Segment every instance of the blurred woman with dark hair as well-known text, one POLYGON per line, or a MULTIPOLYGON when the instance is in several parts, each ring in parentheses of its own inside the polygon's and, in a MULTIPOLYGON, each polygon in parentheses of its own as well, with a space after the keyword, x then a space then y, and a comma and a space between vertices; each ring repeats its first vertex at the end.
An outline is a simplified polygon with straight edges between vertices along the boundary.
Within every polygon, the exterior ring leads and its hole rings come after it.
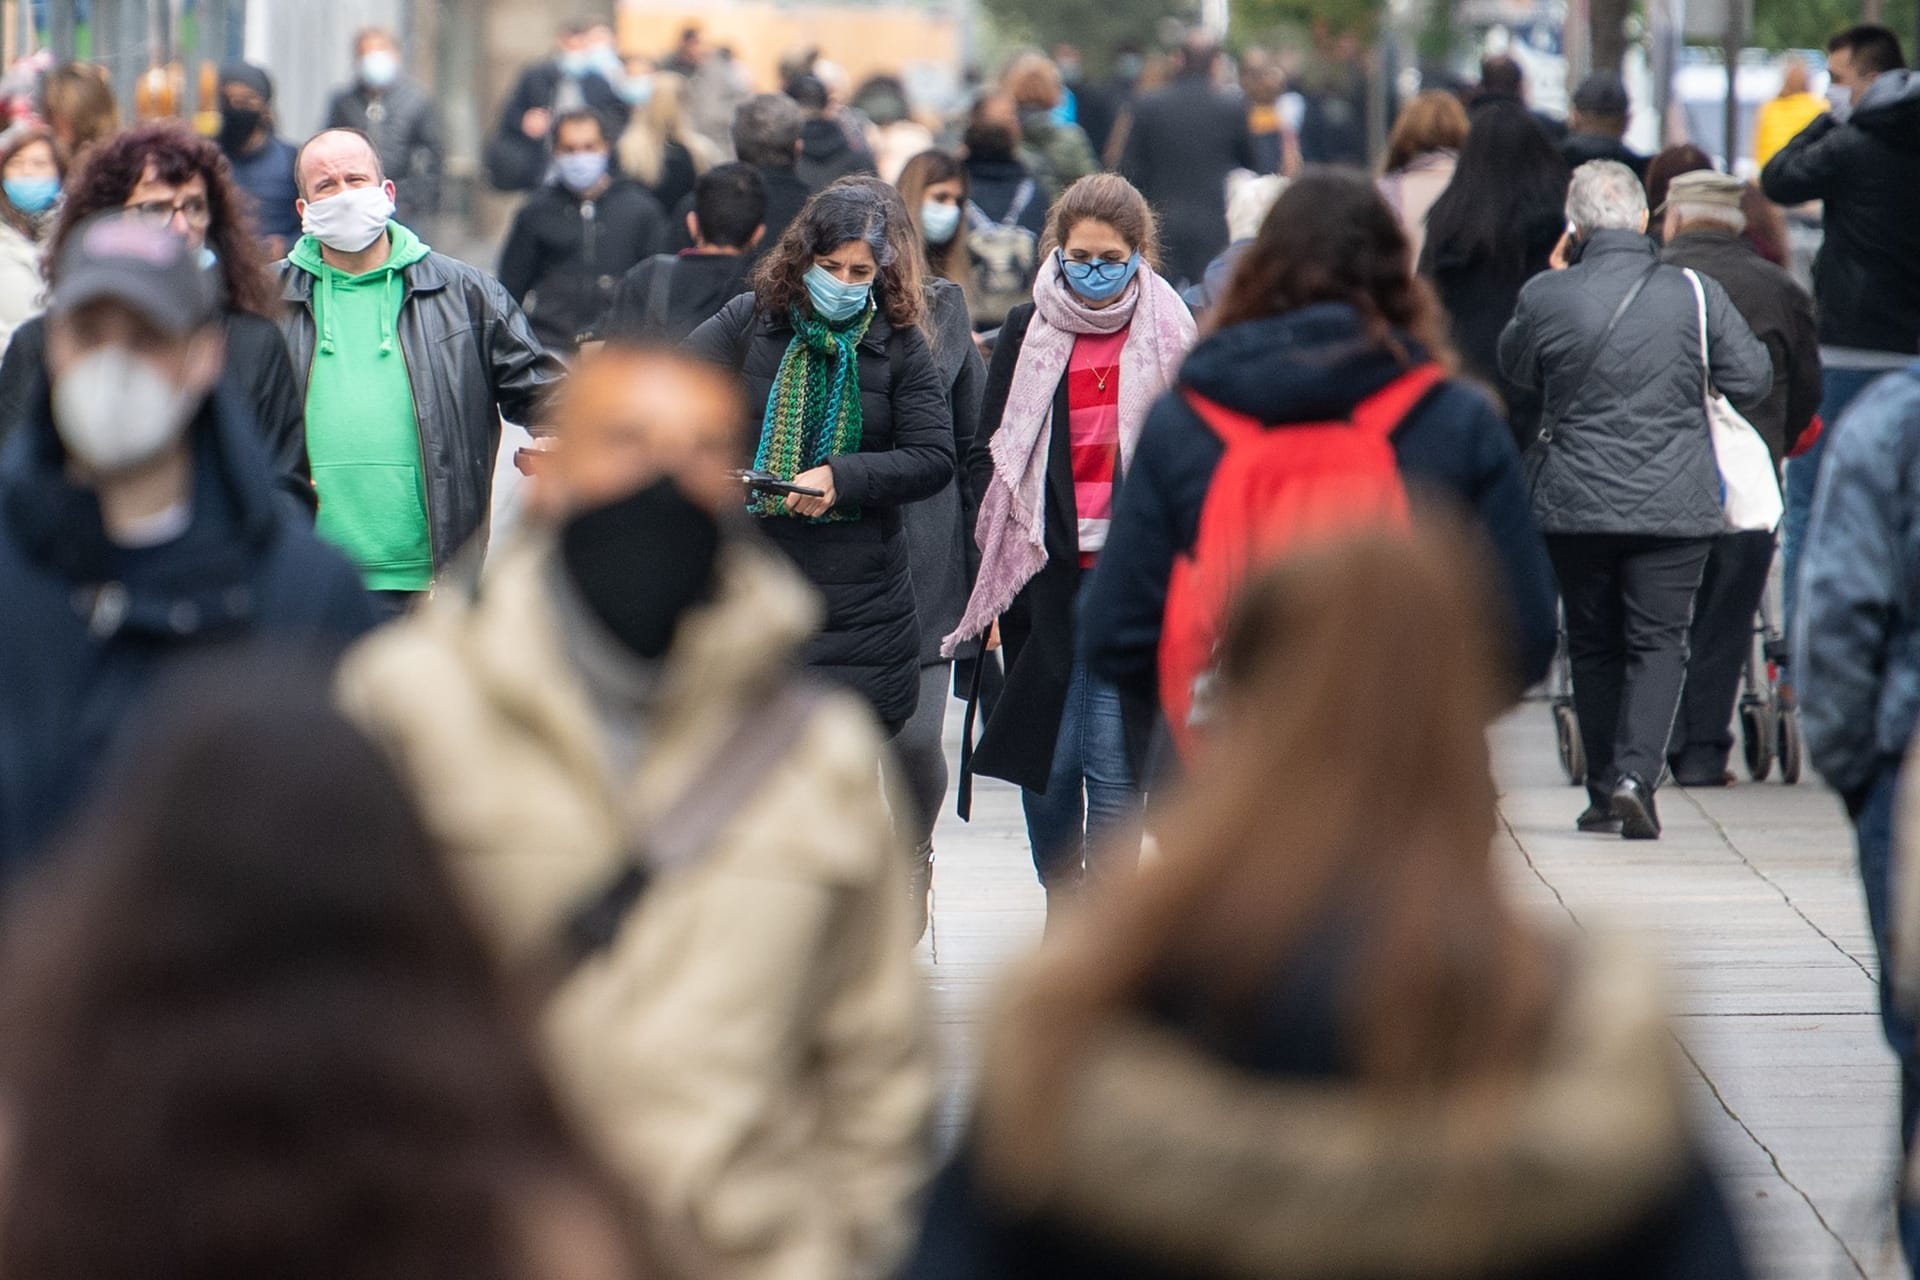
MULTIPOLYGON (((226 159, 216 143, 195 134, 178 122, 164 121, 136 126, 101 142, 71 175, 47 248, 50 283, 67 238, 86 220, 111 209, 127 208, 185 238, 220 277, 228 347, 221 385, 252 413, 271 464, 282 485, 311 508, 315 505, 305 444, 303 397, 275 319, 280 297, 259 250, 260 241, 226 159)), ((30 399, 47 394, 44 325, 37 317, 20 326, 0 363, 0 434, 27 415, 30 399)))
POLYGON ((1371 182, 1355 172, 1309 168, 1277 200, 1210 320, 1214 328, 1185 361, 1175 395, 1162 398, 1149 418, 1114 520, 1112 539, 1089 592, 1083 616, 1082 651, 1091 670, 1144 702, 1161 703, 1158 655, 1174 563, 1194 547, 1201 511, 1226 446, 1194 401, 1283 435, 1290 427, 1341 422, 1386 434, 1414 504, 1439 503, 1472 513, 1495 556, 1503 602, 1495 658, 1514 696, 1544 676, 1555 646, 1554 582, 1544 543, 1531 518, 1517 454, 1491 401, 1479 388, 1449 376, 1452 357, 1429 285, 1412 274, 1404 230, 1371 182))
POLYGON ((1250 586, 1220 648, 1218 709, 1190 779, 1156 827, 1162 858, 1152 873, 1099 885, 1084 912, 1015 974, 987 1028, 969 1141, 936 1185, 908 1280, 1174 1280, 1444 1276, 1475 1280, 1738 1280, 1746 1274, 1733 1225, 1690 1132, 1687 1086, 1676 1070, 1656 975, 1632 949, 1603 934, 1546 935, 1511 902, 1492 851, 1497 821, 1485 723, 1500 705, 1506 676, 1489 660, 1489 618, 1474 545, 1450 537, 1375 534, 1301 551, 1250 586))
POLYGON ((737 298, 686 340, 690 354, 741 373, 748 387, 750 411, 759 422, 753 467, 808 493, 755 492, 748 505, 763 532, 793 560, 824 597, 828 618, 805 655, 810 667, 865 695, 891 735, 911 720, 919 701, 921 648, 901 507, 938 494, 954 475, 953 432, 946 390, 922 329, 927 315, 920 254, 902 253, 891 233, 888 196, 854 183, 831 187, 814 196, 755 272, 755 293, 737 298))
POLYGON ((321 690, 289 685, 284 672, 223 670, 177 693, 44 880, 13 902, 0 976, 0 1274, 54 1280, 181 1280, 218 1275, 354 1280, 544 1280, 625 1280, 662 1273, 640 1265, 638 1236, 620 1194, 571 1135, 543 1076, 521 1011, 506 994, 409 799, 369 743, 326 706, 321 690))
POLYGON ((1493 101, 1476 111, 1448 188, 1430 208, 1419 269, 1433 284, 1449 318, 1464 372, 1500 394, 1514 439, 1523 451, 1537 436, 1541 407, 1538 396, 1505 380, 1499 371, 1498 339, 1514 312, 1522 285, 1549 266, 1549 259, 1565 228, 1564 207, 1571 174, 1565 160, 1526 107, 1517 101, 1493 101))
POLYGON ((1649 233, 1657 238, 1661 236, 1660 217, 1667 199, 1669 186, 1674 178, 1685 172, 1714 169, 1713 161, 1703 150, 1692 144, 1677 144, 1661 150, 1648 162, 1644 178, 1648 207, 1655 215, 1649 226, 1649 233))

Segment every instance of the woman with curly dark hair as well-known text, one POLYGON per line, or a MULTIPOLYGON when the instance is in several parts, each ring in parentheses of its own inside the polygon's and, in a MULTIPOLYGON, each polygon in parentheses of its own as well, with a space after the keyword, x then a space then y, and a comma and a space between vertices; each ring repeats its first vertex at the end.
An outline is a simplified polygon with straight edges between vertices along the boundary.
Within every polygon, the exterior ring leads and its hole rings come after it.
POLYGON ((1504 601, 1499 661, 1513 695, 1544 676, 1555 645, 1554 580, 1542 537, 1532 522, 1517 453, 1501 414, 1481 388, 1450 376, 1453 360, 1432 288, 1413 274, 1405 231, 1371 182, 1357 173, 1311 168, 1288 186, 1246 252, 1205 336, 1186 361, 1176 388, 1152 409, 1113 522, 1112 536, 1083 610, 1082 647, 1089 669, 1141 699, 1178 707, 1186 691, 1159 689, 1159 651, 1173 565, 1194 547, 1201 511, 1225 450, 1224 432, 1242 424, 1270 433, 1341 422, 1386 436, 1414 504, 1438 501, 1471 512, 1488 541, 1504 601))
POLYGON ((809 666, 865 695, 891 733, 907 723, 918 705, 920 641, 901 506, 938 494, 955 473, 953 430, 945 387, 921 328, 927 314, 919 255, 899 253, 889 232, 889 203, 880 193, 858 185, 831 187, 812 198, 757 270, 754 293, 736 299, 687 339, 692 354, 741 373, 759 423, 753 466, 800 492, 753 492, 747 506, 766 535, 795 561, 826 599, 826 623, 806 651, 809 666))
MULTIPOLYGON (((278 293, 259 251, 259 237, 218 145, 195 134, 180 123, 161 121, 137 126, 98 143, 70 176, 60 212, 49 239, 49 283, 66 239, 87 219, 111 209, 127 208, 185 238, 220 277, 228 342, 222 387, 252 411, 275 473, 310 509, 314 503, 306 453, 302 396, 277 325, 278 293)), ((44 326, 37 318, 20 326, 0 363, 0 432, 29 414, 30 400, 47 394, 44 326)))
POLYGON ((324 683, 288 682, 284 670, 228 665, 175 692, 126 767, 39 882, 16 901, 0 956, 0 1129, 7 1137, 0 1189, 0 1272, 46 1280, 176 1280, 209 1275, 364 1278, 649 1280, 621 1194, 568 1129, 525 1027, 410 800, 371 744, 329 708, 324 683))

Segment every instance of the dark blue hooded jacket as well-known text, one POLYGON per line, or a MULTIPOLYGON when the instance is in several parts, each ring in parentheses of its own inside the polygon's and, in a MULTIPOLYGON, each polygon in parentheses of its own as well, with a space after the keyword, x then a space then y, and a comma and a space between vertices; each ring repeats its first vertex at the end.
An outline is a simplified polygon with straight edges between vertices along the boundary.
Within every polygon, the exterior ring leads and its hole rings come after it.
MULTIPOLYGON (((1201 510, 1224 446, 1175 391, 1164 396, 1151 412, 1119 495, 1110 534, 1081 611, 1080 646, 1089 667, 1136 697, 1158 699, 1157 656, 1172 564, 1193 546, 1201 510)), ((1556 647, 1555 585, 1542 537, 1533 524, 1517 452, 1505 421, 1482 391, 1451 380, 1428 394, 1391 437, 1400 468, 1415 502, 1451 499, 1472 515, 1498 558, 1489 575, 1506 600, 1507 667, 1519 689, 1544 678, 1556 647)), ((1407 370, 1402 358, 1369 335, 1358 312, 1344 304, 1317 304, 1283 315, 1234 325, 1205 339, 1188 355, 1180 385, 1279 430, 1291 424, 1337 421, 1407 370)), ((1402 334, 1398 341, 1416 360, 1426 358, 1416 342, 1402 334)))
POLYGON ((352 565, 318 540, 294 502, 280 494, 244 406, 222 393, 210 399, 190 426, 195 466, 191 525, 182 536, 156 547, 128 550, 108 541, 95 494, 66 478, 66 453, 52 424, 46 379, 28 400, 33 415, 11 432, 0 455, 0 706, 0 890, 29 865, 81 799, 118 734, 156 681, 178 664, 228 646, 265 641, 294 660, 329 660, 374 623, 369 603, 352 565))

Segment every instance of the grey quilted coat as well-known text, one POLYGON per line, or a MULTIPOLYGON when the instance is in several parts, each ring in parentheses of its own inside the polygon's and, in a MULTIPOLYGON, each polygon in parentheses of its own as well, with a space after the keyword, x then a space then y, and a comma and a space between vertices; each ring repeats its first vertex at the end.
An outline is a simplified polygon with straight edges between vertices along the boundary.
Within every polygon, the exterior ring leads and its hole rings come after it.
MULTIPOLYGON (((1543 396, 1542 438, 1531 443, 1526 460, 1535 521, 1548 534, 1619 534, 1687 538, 1712 536, 1724 531, 1719 475, 1707 425, 1695 295, 1681 269, 1660 266, 1616 326, 1583 385, 1576 386, 1590 354, 1620 301, 1640 276, 1656 265, 1656 247, 1644 234, 1605 229, 1589 236, 1582 260, 1567 270, 1543 273, 1527 283, 1498 347, 1502 370, 1511 381, 1543 396)), ((1765 400, 1773 381, 1770 356, 1718 284, 1704 274, 1713 384, 1738 407, 1746 410, 1765 400)))

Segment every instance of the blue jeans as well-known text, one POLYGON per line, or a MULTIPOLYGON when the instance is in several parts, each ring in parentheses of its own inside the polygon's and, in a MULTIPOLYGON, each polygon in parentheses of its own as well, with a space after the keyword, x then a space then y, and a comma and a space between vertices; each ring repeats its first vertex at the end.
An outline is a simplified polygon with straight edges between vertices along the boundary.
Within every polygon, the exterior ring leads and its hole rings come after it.
POLYGON ((1784 635, 1792 637, 1796 612, 1800 557, 1808 530, 1818 474, 1825 447, 1841 415, 1866 386, 1889 371, 1838 369, 1825 372, 1820 414, 1825 426, 1822 436, 1804 455, 1786 460, 1782 544, 1783 610, 1784 635))
POLYGON ((1086 872, 1089 860, 1128 847, 1137 848, 1144 801, 1135 781, 1126 742, 1120 693, 1112 683, 1090 676, 1078 661, 1074 663, 1047 785, 1044 793, 1023 788, 1022 800, 1035 866, 1044 885, 1076 882, 1086 872))

